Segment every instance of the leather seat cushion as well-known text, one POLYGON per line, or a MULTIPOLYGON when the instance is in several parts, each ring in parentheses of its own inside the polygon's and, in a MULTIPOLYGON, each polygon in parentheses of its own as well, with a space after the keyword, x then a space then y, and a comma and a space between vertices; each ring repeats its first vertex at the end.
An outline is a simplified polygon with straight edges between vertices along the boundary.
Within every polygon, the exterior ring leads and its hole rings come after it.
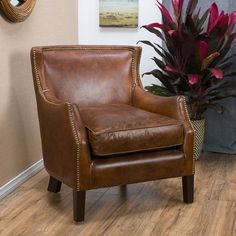
POLYGON ((153 113, 125 104, 112 104, 108 105, 105 105, 93 107, 80 108, 80 112, 85 126, 88 130, 90 146, 91 146, 93 154, 97 156, 102 156, 127 153, 150 150, 161 149, 177 146, 183 144, 183 126, 179 121, 165 116, 153 113))

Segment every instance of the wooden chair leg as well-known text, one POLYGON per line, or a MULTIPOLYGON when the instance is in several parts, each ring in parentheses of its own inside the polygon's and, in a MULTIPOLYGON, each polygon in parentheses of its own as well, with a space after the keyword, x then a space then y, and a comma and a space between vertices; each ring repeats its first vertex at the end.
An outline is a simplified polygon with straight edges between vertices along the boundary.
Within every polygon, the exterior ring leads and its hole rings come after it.
POLYGON ((120 185, 120 190, 122 191, 126 191, 127 189, 127 185, 120 185))
POLYGON ((190 175, 192 176, 183 176, 182 179, 183 196, 183 198, 184 202, 188 204, 193 203, 194 197, 194 175, 190 175))
POLYGON ((85 203, 86 195, 86 191, 79 191, 73 190, 73 213, 74 221, 76 222, 80 222, 84 221, 85 209, 85 203))
POLYGON ((50 177, 49 182, 47 190, 51 192, 57 193, 60 192, 61 186, 61 182, 51 176, 50 177))

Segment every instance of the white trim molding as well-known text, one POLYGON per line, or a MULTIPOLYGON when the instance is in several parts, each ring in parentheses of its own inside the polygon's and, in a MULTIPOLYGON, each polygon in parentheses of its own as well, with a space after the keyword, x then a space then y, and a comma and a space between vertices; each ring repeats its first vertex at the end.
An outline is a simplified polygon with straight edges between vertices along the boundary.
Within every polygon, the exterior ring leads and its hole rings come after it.
POLYGON ((9 181, 9 182, 4 185, 0 187, 0 200, 7 196, 9 194, 22 184, 31 177, 37 173, 41 170, 42 170, 44 166, 43 161, 42 159, 40 160, 28 168, 13 179, 9 181))

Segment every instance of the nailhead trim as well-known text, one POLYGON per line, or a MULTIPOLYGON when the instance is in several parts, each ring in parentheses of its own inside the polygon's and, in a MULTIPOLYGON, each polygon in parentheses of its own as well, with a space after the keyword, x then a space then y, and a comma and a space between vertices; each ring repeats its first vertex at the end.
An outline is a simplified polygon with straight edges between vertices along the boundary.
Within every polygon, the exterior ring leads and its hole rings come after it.
MULTIPOLYGON (((194 130, 193 126, 190 119, 188 110, 187 106, 186 99, 184 96, 180 96, 179 101, 183 103, 184 105, 186 115, 190 125, 193 130, 194 130)), ((195 174, 195 165, 193 162, 193 165, 192 174, 195 174)), ((195 139, 195 130, 193 136, 194 134, 194 141, 195 139)))
POLYGON ((80 134, 80 130, 78 127, 78 133, 77 131, 75 127, 76 127, 74 123, 74 112, 71 104, 68 103, 68 109, 69 117, 73 133, 74 138, 76 143, 77 148, 76 159, 76 171, 77 175, 76 182, 77 185, 76 186, 77 191, 81 190, 80 189, 80 177, 79 179, 80 173, 79 167, 80 161, 80 146, 81 140, 79 135, 77 134, 80 134))
POLYGON ((37 51, 33 50, 33 54, 34 68, 34 73, 35 71, 37 85, 40 91, 42 91, 41 83, 40 82, 39 75, 36 62, 37 61, 36 58, 36 52, 37 51))
MULTIPOLYGON (((80 180, 79 178, 80 174, 79 170, 80 156, 80 142, 81 144, 80 138, 77 133, 75 127, 73 114, 74 114, 73 110, 72 105, 71 103, 66 103, 68 108, 68 113, 73 134, 76 144, 77 148, 76 155, 76 168, 77 172, 76 181, 76 188, 78 192, 80 189, 80 180)), ((33 50, 33 54, 34 68, 33 68, 35 73, 37 86, 40 94, 45 101, 46 102, 53 105, 59 105, 61 104, 54 103, 46 99, 45 96, 42 96, 41 92, 43 92, 40 81, 40 78, 37 66, 36 51, 37 50, 33 50)), ((79 132, 81 131, 79 130, 78 130, 79 132)))

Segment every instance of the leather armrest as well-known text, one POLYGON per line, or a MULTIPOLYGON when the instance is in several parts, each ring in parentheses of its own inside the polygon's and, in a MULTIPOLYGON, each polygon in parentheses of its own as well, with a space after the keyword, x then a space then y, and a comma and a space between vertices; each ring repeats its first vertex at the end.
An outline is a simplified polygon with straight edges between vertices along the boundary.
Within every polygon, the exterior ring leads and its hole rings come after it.
POLYGON ((87 174, 89 172, 91 160, 88 145, 86 129, 83 125, 78 109, 75 104, 67 103, 61 101, 51 94, 49 90, 43 94, 37 92, 38 112, 41 132, 41 136, 44 159, 46 168, 51 175, 59 179, 62 177, 64 183, 77 190, 83 188, 84 182, 89 181, 87 174), (71 173, 69 175, 65 173, 71 173))
POLYGON ((180 120, 189 120, 188 116, 184 102, 184 97, 182 96, 178 96, 166 97, 154 95, 150 93, 139 87, 135 87, 133 94, 133 105, 148 111, 160 114, 180 120))
POLYGON ((45 166, 49 174, 76 190, 83 189, 89 181, 90 184, 90 177, 89 177, 91 161, 90 154, 87 142, 87 135, 78 111, 75 105, 64 102, 57 98, 53 92, 48 88, 44 72, 44 65, 42 48, 32 48, 31 53, 32 70, 34 81, 35 92, 37 100, 38 112, 41 134, 42 146, 45 166))
POLYGON ((141 88, 136 86, 133 92, 133 98, 132 96, 133 105, 139 108, 152 112, 164 115, 178 120, 182 122, 184 127, 185 134, 184 143, 180 149, 185 153, 185 157, 190 160, 185 164, 188 165, 189 174, 194 173, 193 157, 194 135, 194 131, 190 121, 184 96, 163 97, 154 95, 146 91, 141 88))

